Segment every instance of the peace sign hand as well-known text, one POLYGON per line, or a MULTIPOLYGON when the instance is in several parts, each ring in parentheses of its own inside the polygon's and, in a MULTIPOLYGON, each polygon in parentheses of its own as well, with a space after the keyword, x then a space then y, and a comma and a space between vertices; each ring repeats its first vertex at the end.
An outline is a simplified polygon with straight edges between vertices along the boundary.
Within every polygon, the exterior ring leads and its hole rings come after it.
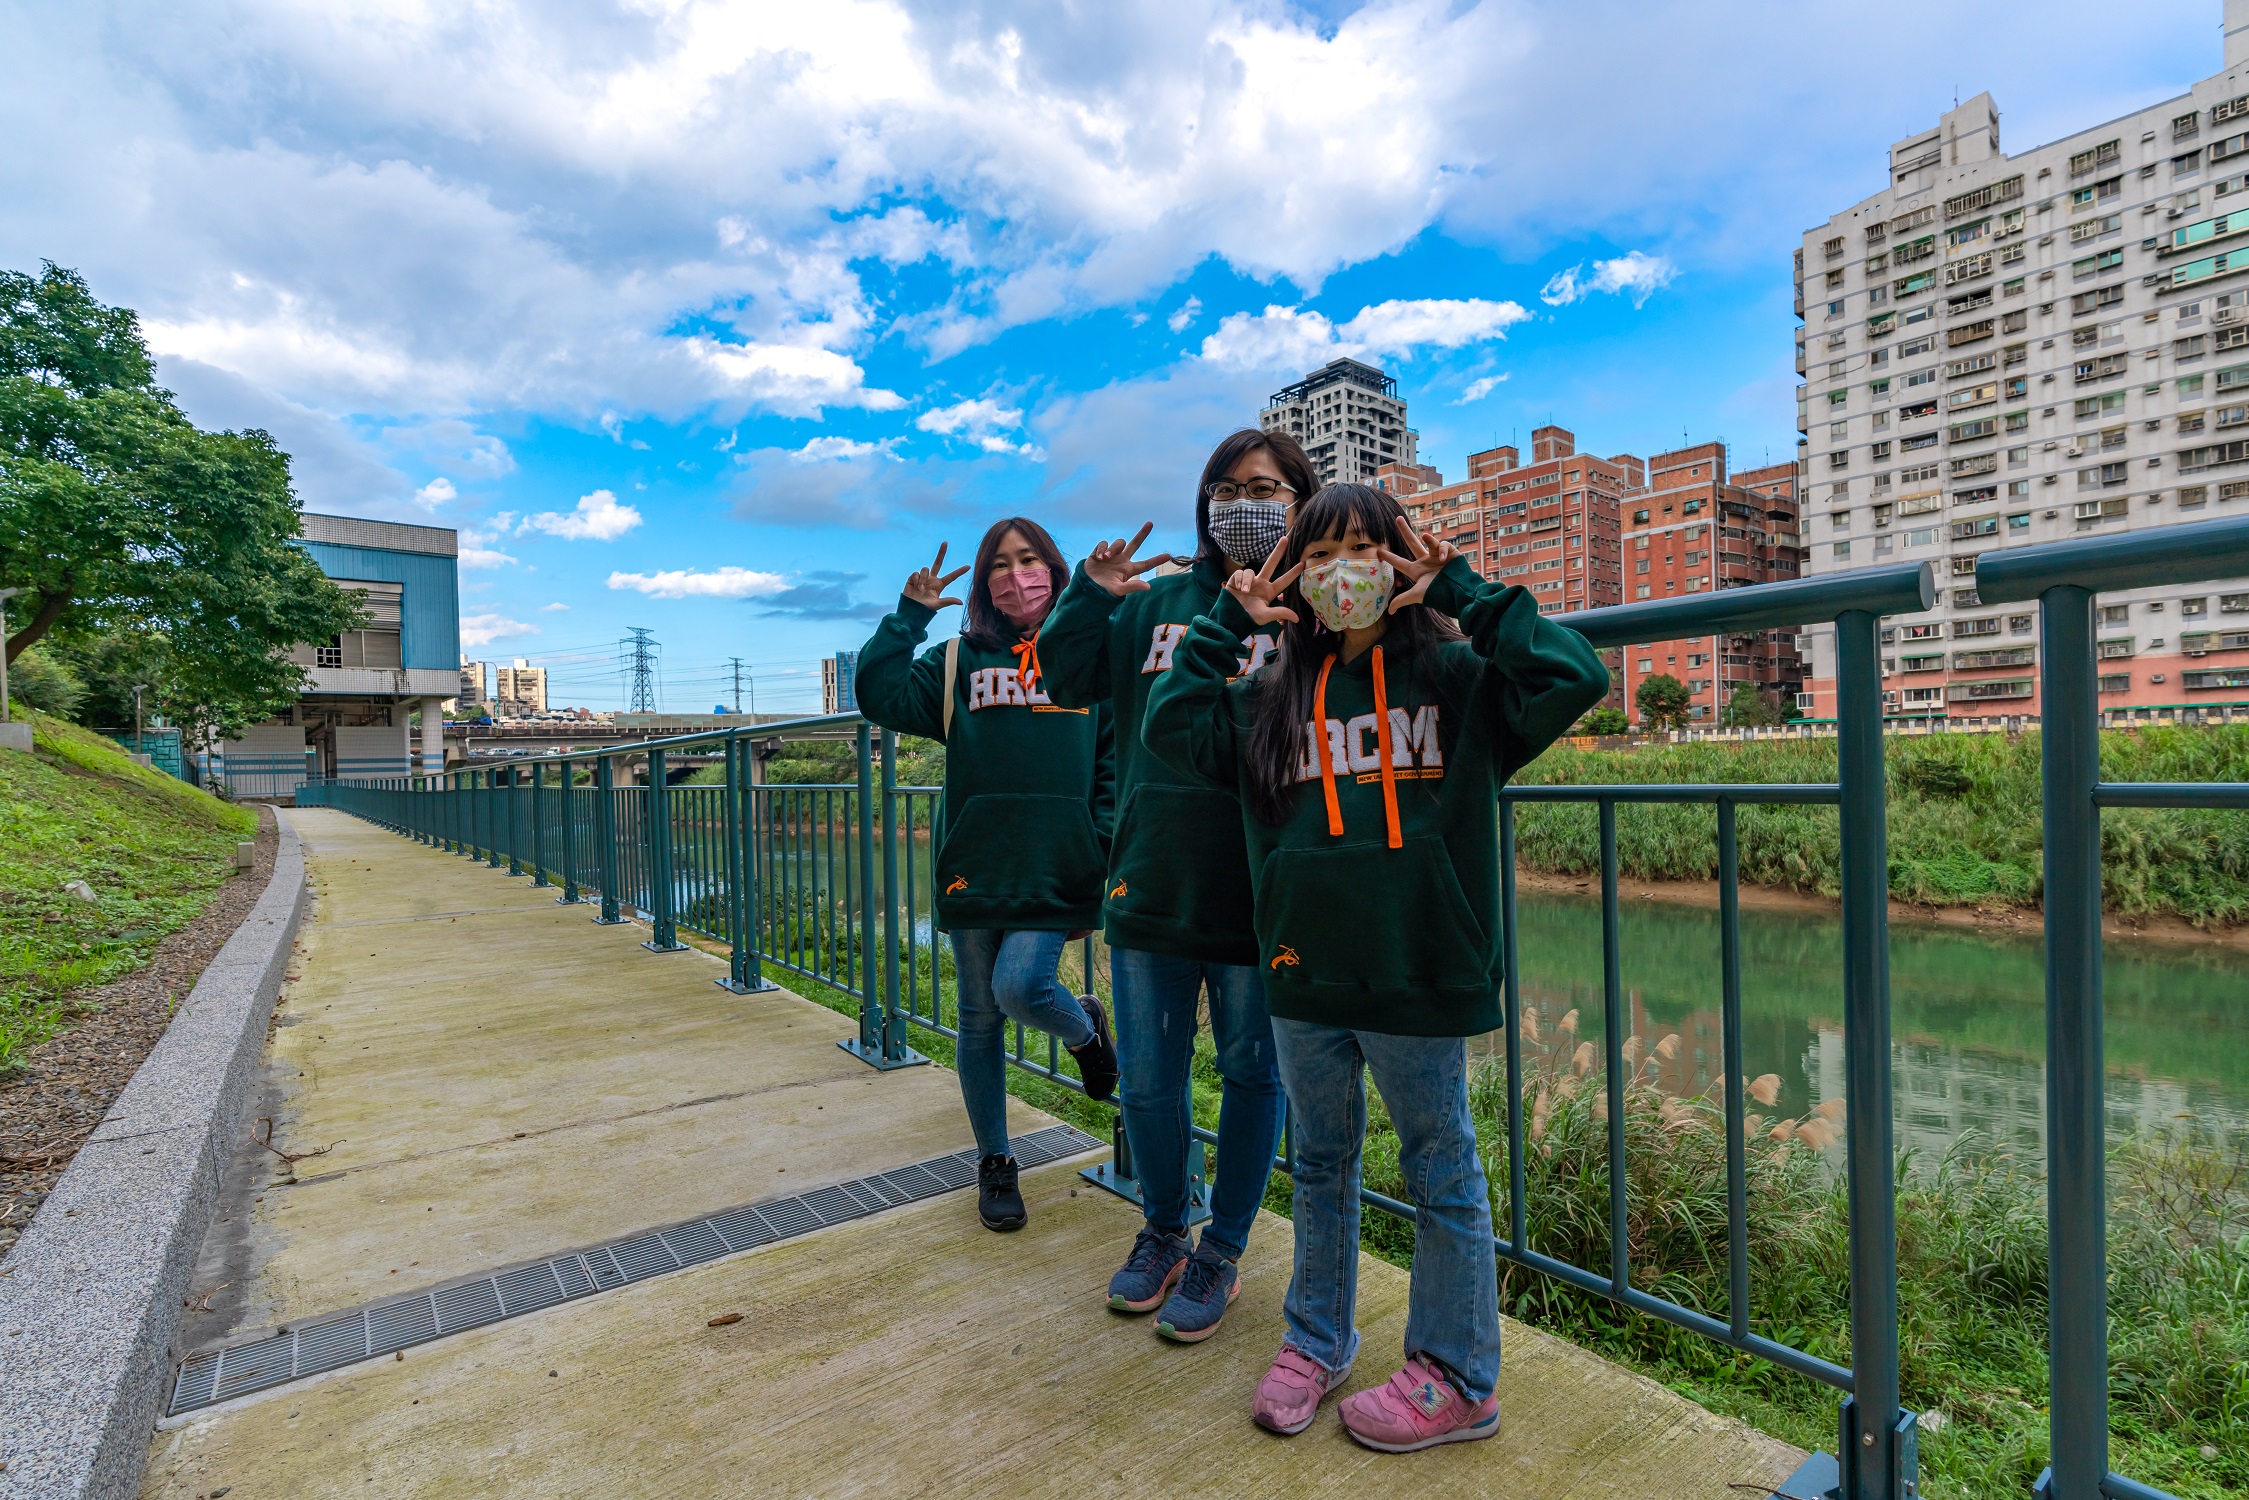
POLYGON ((1461 555, 1459 549, 1449 542, 1417 533, 1407 519, 1401 516, 1396 523, 1411 555, 1402 555, 1387 548, 1380 549, 1379 556, 1391 564, 1397 573, 1413 581, 1410 587, 1395 594, 1390 603, 1388 612, 1393 614, 1410 605, 1424 603, 1429 586, 1448 563, 1461 555))
POLYGON ((941 543, 932 564, 911 574, 903 590, 905 597, 934 611, 949 605, 960 605, 965 601, 944 594, 943 590, 971 569, 965 565, 941 576, 948 545, 941 543))
POLYGON ((1273 571, 1287 544, 1285 538, 1274 545, 1261 568, 1254 572, 1239 568, 1224 586, 1256 624, 1262 625, 1277 622, 1297 623, 1299 617, 1292 609, 1277 602, 1304 569, 1302 561, 1276 578, 1273 571))
POLYGON ((1152 530, 1152 522, 1145 523, 1129 541, 1121 538, 1096 545, 1084 564, 1087 576, 1113 595, 1120 597, 1131 592, 1148 590, 1150 586, 1140 575, 1172 561, 1172 555, 1165 552, 1137 562, 1133 555, 1152 530))

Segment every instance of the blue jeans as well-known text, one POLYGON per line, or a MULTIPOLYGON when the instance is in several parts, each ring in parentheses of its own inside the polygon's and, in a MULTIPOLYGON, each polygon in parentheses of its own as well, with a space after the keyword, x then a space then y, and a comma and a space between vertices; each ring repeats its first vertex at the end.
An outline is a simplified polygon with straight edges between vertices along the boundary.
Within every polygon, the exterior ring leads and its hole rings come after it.
POLYGON ((1287 1343, 1333 1371, 1351 1363, 1359 1347, 1354 1315, 1359 1249, 1361 1167, 1367 1119, 1363 1077, 1370 1069, 1397 1132, 1406 1191, 1417 1212, 1404 1353, 1434 1356, 1478 1403, 1495 1390, 1501 1355, 1496 1273, 1489 1195, 1469 1111, 1465 1039, 1390 1035, 1277 1019, 1272 1025, 1291 1109, 1294 1174, 1295 1265, 1284 1306, 1287 1343))
POLYGON ((1094 1037, 1093 1024, 1077 998, 1057 979, 1057 965, 1067 937, 1062 931, 967 929, 949 933, 955 959, 958 1000, 956 1067, 979 1156, 1012 1155, 1006 1120, 1006 1030, 1008 1020, 1052 1034, 1064 1047, 1082 1046, 1094 1037))
POLYGON ((1123 1092, 1121 1111, 1148 1226, 1164 1234, 1185 1236, 1188 1207, 1188 1152, 1193 1141, 1190 1085, 1199 995, 1207 988, 1222 1089, 1211 1219, 1201 1241, 1230 1259, 1239 1259, 1264 1194, 1282 1127, 1283 1097, 1259 971, 1255 967, 1208 964, 1139 950, 1111 948, 1111 967, 1123 1092))

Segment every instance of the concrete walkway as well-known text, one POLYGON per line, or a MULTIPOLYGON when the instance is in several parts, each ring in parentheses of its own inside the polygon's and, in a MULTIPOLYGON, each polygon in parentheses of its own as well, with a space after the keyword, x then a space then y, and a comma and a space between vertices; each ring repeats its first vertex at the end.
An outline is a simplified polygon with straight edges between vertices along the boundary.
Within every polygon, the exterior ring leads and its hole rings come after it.
MULTIPOLYGON (((526 1496, 1362 1494, 1402 1487, 1432 1495, 1732 1497, 1728 1483, 1778 1485, 1802 1455, 1578 1349, 1509 1323, 1500 1439, 1394 1459, 1356 1449, 1328 1417, 1298 1440, 1271 1439, 1247 1421, 1248 1395, 1279 1340, 1290 1226, 1264 1216, 1244 1262, 1244 1291, 1218 1338, 1183 1349, 1104 1309, 1099 1294, 1138 1222, 1130 1206, 1079 1181, 1076 1161, 1025 1174, 1032 1226, 1002 1237, 976 1226, 971 1193, 956 1192, 259 1393, 167 1423, 154 1437, 144 1494, 165 1497, 526 1496)), ((876 1075, 834 1045, 854 1029, 843 1016, 785 993, 738 997, 714 985, 724 966, 702 953, 648 954, 642 927, 600 928, 546 891, 328 810, 298 812, 317 903, 273 1033, 267 1095, 278 1147, 325 1155, 242 1174, 205 1251, 188 1341, 200 1348, 482 1270, 940 1155, 970 1142, 952 1074, 934 1067, 876 1075)), ((1363 1385, 1394 1368, 1404 1318, 1405 1274, 1371 1259, 1362 1270, 1363 1385)), ((1017 1102, 1010 1124, 1020 1134, 1053 1122, 1017 1102)))

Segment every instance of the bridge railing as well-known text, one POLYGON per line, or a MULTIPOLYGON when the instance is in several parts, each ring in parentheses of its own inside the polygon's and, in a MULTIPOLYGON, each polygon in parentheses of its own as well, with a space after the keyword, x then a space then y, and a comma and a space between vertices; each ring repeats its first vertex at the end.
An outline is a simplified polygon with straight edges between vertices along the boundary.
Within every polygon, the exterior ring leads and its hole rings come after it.
MULTIPOLYGON (((1586 785, 1509 787, 1501 803, 1507 1078, 1507 1214, 1494 1242, 1501 1258, 1827 1383, 1843 1392, 1836 1455, 1816 1455, 1786 1492, 1851 1500, 1907 1500, 1918 1492, 1916 1416, 1900 1406, 1880 620, 1930 609, 1936 588, 1927 564, 1900 565, 1557 617, 1597 647, 1812 624, 1833 626, 1837 656, 1837 780, 1831 784, 1586 785), (1848 1369, 1759 1330, 1749 1273, 1737 810, 1781 802, 1834 805, 1840 826, 1851 1352, 1848 1369), (1729 1294, 1724 1318, 1638 1288, 1627 1233, 1626 1009, 1621 969, 1616 809, 1635 802, 1709 805, 1717 826, 1729 1294), (1551 802, 1592 803, 1598 815, 1609 1204, 1607 1265, 1581 1266, 1534 1249, 1529 1236, 1514 855, 1516 809, 1551 802)), ((307 785, 299 802, 333 806, 599 906, 598 922, 646 921, 654 952, 678 950, 682 928, 727 946, 730 989, 768 988, 770 968, 819 980, 858 999, 858 1034, 843 1045, 877 1068, 913 1065, 912 1027, 957 1035, 924 874, 940 789, 898 785, 896 739, 845 713, 429 776, 307 785), (772 785, 756 769, 776 741, 849 740, 854 779, 818 785, 772 785), (716 784, 669 785, 666 754, 720 746, 724 759, 716 784), (626 756, 647 757, 645 784, 619 784, 626 756)), ((2097 592, 2249 575, 2249 517, 1989 554, 1979 561, 1977 592, 1985 603, 2040 600, 2044 768, 2052 1466, 2035 1487, 2044 1500, 2159 1496, 2108 1469, 2099 811, 2108 806, 2249 806, 2249 786, 2102 784, 2092 603, 2097 592)), ((1076 1089, 1054 1045, 1031 1047, 1017 1028, 1014 1064, 1076 1089)), ((1122 1131, 1117 1162, 1103 1180, 1131 1189, 1122 1131)), ((1368 1191, 1369 1205, 1411 1219, 1412 1206, 1368 1191)))

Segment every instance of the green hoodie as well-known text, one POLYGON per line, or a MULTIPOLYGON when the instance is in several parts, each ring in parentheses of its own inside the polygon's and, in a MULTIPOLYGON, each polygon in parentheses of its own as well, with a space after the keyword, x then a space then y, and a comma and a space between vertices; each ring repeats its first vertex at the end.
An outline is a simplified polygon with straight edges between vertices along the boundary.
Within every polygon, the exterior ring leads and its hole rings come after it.
POLYGON ((1428 606, 1458 618, 1468 637, 1410 657, 1400 628, 1348 665, 1336 658, 1325 679, 1325 726, 1301 725, 1299 783, 1292 814, 1276 827, 1252 814, 1245 762, 1259 686, 1236 676, 1239 628, 1249 620, 1229 596, 1213 617, 1197 619, 1150 698, 1143 733, 1147 748, 1179 771, 1238 796, 1256 892, 1256 929, 1268 1008, 1274 1017, 1402 1035, 1466 1036, 1502 1025, 1497 795, 1504 782, 1604 696, 1608 677, 1595 652, 1576 632, 1541 618, 1528 591, 1485 583, 1464 561, 1454 560, 1430 586, 1428 606), (1389 741, 1387 789, 1377 708, 1377 662, 1389 741))
MULTIPOLYGON (((1082 565, 1040 631, 1038 648, 1048 690, 1056 703, 1080 706, 1111 703, 1122 731, 1118 755, 1120 814, 1105 886, 1105 931, 1111 945, 1202 962, 1244 966, 1258 962, 1247 857, 1239 814, 1230 797, 1174 770, 1144 748, 1141 731, 1150 688, 1169 673, 1190 624, 1219 598, 1231 565, 1204 560, 1189 571, 1151 579, 1149 588, 1118 597, 1088 578, 1082 565)), ((1260 630, 1244 618, 1234 646, 1237 670, 1261 665, 1277 646, 1278 630, 1260 630)))
POLYGON ((1026 689, 1013 649, 984 649, 962 639, 956 661, 953 722, 947 735, 943 702, 946 646, 936 646, 914 659, 935 611, 904 597, 860 652, 854 691, 866 719, 886 729, 947 742, 946 784, 937 811, 933 876, 938 929, 1076 930, 1096 927, 1114 802, 1115 771, 1112 720, 1106 706, 1074 710, 1053 704, 1035 678, 1026 689))

